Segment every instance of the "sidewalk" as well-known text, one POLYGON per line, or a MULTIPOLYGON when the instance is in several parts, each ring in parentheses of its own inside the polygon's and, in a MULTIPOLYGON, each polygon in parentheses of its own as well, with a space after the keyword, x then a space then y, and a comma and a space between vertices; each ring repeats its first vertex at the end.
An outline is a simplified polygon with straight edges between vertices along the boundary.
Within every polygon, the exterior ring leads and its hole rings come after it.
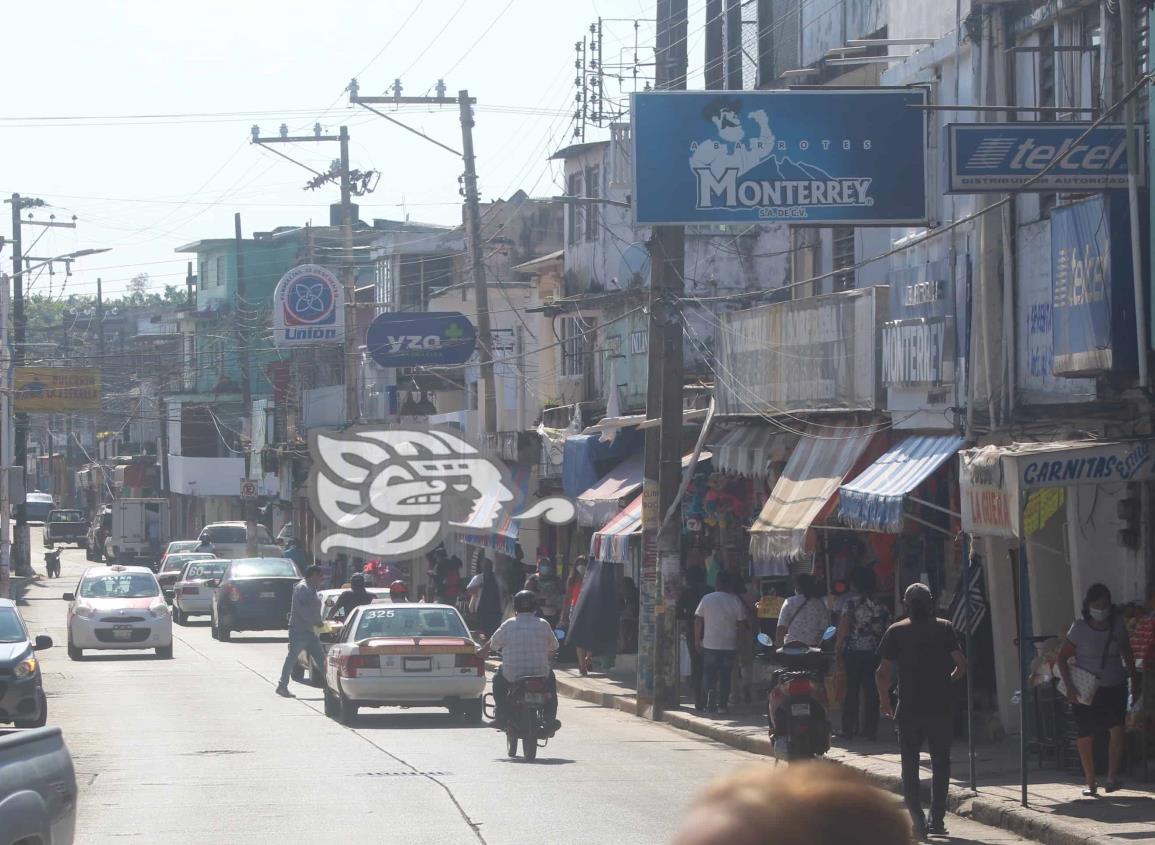
MULTIPOLYGON (((1028 771, 1030 808, 1021 807, 1018 737, 1010 737, 1002 742, 976 747, 977 793, 969 790, 965 743, 953 746, 952 784, 949 805, 951 811, 983 824, 1004 829, 1049 845, 1118 845, 1119 841, 1155 843, 1155 782, 1143 784, 1141 766, 1126 777, 1127 787, 1113 794, 1091 799, 1081 797, 1082 781, 1076 774, 1052 768, 1039 770, 1033 760, 1028 771)), ((764 714, 746 711, 720 716, 700 716, 685 707, 662 714, 663 722, 754 754, 771 755, 764 714)), ((884 720, 879 741, 834 739, 826 758, 861 770, 886 789, 901 793, 900 760, 896 741, 888 731, 884 720)), ((559 694, 636 715, 636 677, 595 674, 582 678, 576 669, 556 669, 559 694)), ((923 755, 924 789, 929 789, 929 758, 923 755)))

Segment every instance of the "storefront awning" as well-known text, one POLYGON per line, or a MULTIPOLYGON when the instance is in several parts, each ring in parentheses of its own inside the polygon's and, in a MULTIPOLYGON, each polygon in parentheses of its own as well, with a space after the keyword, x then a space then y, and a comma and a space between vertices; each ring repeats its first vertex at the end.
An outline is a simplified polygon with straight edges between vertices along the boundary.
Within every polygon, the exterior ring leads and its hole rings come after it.
POLYGON ((601 530, 595 533, 591 541, 590 554, 591 559, 624 564, 629 562, 629 543, 631 538, 641 534, 642 528, 642 496, 638 495, 601 530))
POLYGON ((871 439, 871 431, 857 426, 810 426, 794 449, 768 500, 749 531, 751 557, 756 575, 789 575, 789 564, 805 557, 806 533, 861 457, 871 439))
POLYGON ((714 452, 714 470, 734 474, 749 478, 764 479, 769 475, 769 466, 773 463, 786 461, 791 448, 797 437, 767 424, 742 425, 726 434, 712 448, 714 452))
POLYGON ((463 542, 495 551, 512 557, 515 553, 520 533, 520 522, 512 517, 523 509, 527 498, 530 471, 528 466, 518 465, 511 471, 515 489, 515 500, 506 504, 504 511, 497 515, 502 508, 496 497, 497 489, 484 491, 479 507, 474 509, 470 519, 463 523, 453 525, 463 542), (495 516, 497 516, 496 528, 484 530, 485 526, 492 525, 495 516))
MULTIPOLYGON (((643 480, 644 454, 639 451, 629 456, 594 485, 578 496, 576 501, 577 519, 578 525, 600 529, 622 510, 622 499, 631 498, 640 492, 643 480)), ((699 463, 712 459, 712 453, 703 450, 698 457, 699 463)), ((692 454, 683 456, 682 467, 687 467, 692 457, 692 454)))
POLYGON ((843 522, 858 529, 892 533, 901 532, 905 517, 904 504, 908 496, 946 461, 955 455, 964 443, 964 439, 956 435, 928 436, 910 436, 894 446, 855 478, 839 488, 840 500, 839 516, 843 522))

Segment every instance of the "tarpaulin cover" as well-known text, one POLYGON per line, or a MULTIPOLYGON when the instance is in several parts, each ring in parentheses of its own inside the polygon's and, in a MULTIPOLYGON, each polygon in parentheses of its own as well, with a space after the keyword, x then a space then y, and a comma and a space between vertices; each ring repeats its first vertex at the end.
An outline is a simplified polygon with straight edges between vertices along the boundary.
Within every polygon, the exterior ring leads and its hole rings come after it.
POLYGON ((598 483, 599 479, 618 461, 630 454, 639 450, 644 442, 644 435, 635 429, 625 429, 611 442, 600 442, 600 434, 576 435, 568 437, 565 443, 562 473, 564 493, 571 498, 576 498, 585 491, 598 483))
POLYGON ((871 439, 869 431, 858 426, 811 426, 799 441, 765 505, 749 531, 751 556, 755 574, 760 576, 789 575, 789 563, 804 558, 807 531, 858 461, 871 439))
POLYGON ((629 562, 629 544, 632 537, 640 536, 642 529, 642 495, 638 496, 624 508, 600 531, 595 533, 591 541, 590 558, 623 564, 629 562))
POLYGON ((572 615, 570 629, 567 633, 567 641, 578 647, 588 649, 597 655, 614 654, 617 649, 621 612, 618 589, 619 565, 597 560, 589 560, 580 593, 572 615))
POLYGON ((955 435, 927 436, 908 437, 893 447, 851 481, 840 487, 839 516, 844 523, 859 529, 900 534, 904 521, 904 505, 907 495, 913 491, 944 463, 955 455, 964 443, 963 438, 955 435))

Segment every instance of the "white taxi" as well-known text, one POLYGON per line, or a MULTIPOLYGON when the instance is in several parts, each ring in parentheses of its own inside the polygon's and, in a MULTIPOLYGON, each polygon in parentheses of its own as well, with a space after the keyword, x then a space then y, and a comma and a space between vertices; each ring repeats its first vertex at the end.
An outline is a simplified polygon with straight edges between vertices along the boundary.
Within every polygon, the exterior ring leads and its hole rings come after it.
POLYGON ((211 615, 213 599, 217 588, 209 585, 211 581, 219 581, 230 561, 206 556, 202 558, 194 558, 184 563, 178 579, 173 586, 172 611, 173 621, 179 625, 187 625, 189 616, 198 615, 211 615))
POLYGON ((88 567, 81 577, 74 593, 65 593, 63 599, 70 602, 67 620, 67 649, 69 657, 74 660, 81 659, 85 649, 155 649, 158 657, 171 658, 173 653, 172 619, 157 579, 149 567, 113 565, 88 567))
POLYGON ((444 707, 467 722, 480 723, 482 716, 482 697, 485 687, 485 667, 463 618, 453 606, 438 604, 369 604, 354 609, 339 638, 327 652, 324 695, 325 713, 346 723, 354 719, 360 707, 444 707))

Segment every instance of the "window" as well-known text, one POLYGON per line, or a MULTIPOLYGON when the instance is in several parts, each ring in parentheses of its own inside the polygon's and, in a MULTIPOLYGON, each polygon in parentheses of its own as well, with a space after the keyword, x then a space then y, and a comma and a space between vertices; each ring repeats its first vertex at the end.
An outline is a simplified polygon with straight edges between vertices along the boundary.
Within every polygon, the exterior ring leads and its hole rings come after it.
POLYGON ((226 271, 225 270, 225 256, 219 256, 215 259, 216 273, 216 285, 223 285, 225 282, 226 271))
MULTIPOLYGON (((1039 31, 1038 74, 1038 92, 1036 105, 1040 107, 1050 107, 1056 105, 1055 96, 1055 66, 1054 33, 1052 28, 1045 27, 1039 31)), ((1048 117, 1043 119, 1052 119, 1048 117)))
POLYGON ((855 285, 855 272, 853 268, 855 261, 855 241, 854 228, 850 226, 838 226, 832 228, 832 269, 836 271, 833 277, 833 291, 838 292, 853 289, 855 285))
POLYGON ((151 573, 145 574, 126 573, 118 575, 95 576, 84 579, 80 587, 79 596, 85 598, 145 598, 159 596, 160 590, 157 582, 151 573))
POLYGON ((0 643, 17 643, 26 640, 27 636, 21 619, 13 607, 0 607, 0 643))
MULTIPOLYGON (((600 206, 592 201, 585 206, 585 240, 594 241, 598 239, 598 231, 600 227, 600 206)), ((599 166, 591 166, 585 170, 585 196, 591 198, 600 198, 600 182, 601 170, 599 166)))
POLYGON ((579 376, 585 373, 585 365, 586 338, 583 333, 585 329, 580 317, 574 316, 560 317, 560 334, 562 354, 562 376, 579 376))
POLYGON ((285 577, 294 578, 299 577, 296 565, 289 559, 255 558, 242 560, 234 561, 229 572, 230 581, 240 578, 265 577, 285 577))
POLYGON ((648 354, 648 330, 639 330, 630 333, 630 353, 636 355, 648 354))
MULTIPOLYGON (((572 245, 578 243, 584 230, 584 205, 579 202, 570 202, 568 206, 568 220, 567 243, 572 245)), ((569 174, 567 195, 571 197, 582 197, 582 177, 581 172, 569 174)))

